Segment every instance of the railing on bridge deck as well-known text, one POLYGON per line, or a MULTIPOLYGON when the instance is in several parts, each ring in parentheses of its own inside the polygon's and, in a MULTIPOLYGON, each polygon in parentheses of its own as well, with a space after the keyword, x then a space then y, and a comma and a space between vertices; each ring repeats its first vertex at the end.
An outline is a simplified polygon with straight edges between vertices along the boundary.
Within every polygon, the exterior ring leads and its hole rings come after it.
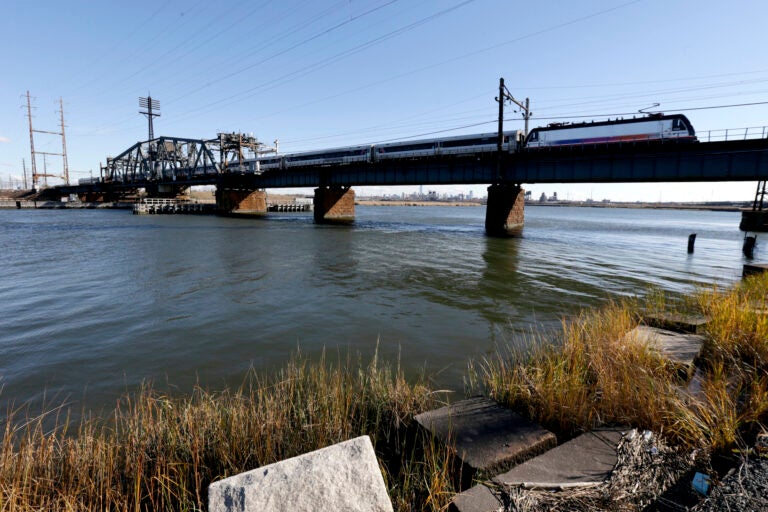
POLYGON ((768 126, 752 127, 725 129, 709 130, 697 131, 696 135, 699 142, 712 142, 734 140, 738 140, 759 139, 768 137, 768 126))

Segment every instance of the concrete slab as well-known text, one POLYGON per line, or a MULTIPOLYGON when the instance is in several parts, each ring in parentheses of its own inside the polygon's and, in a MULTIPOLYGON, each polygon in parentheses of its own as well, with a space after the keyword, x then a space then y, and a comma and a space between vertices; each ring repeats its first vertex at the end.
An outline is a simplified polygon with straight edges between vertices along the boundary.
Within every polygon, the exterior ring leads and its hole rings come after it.
POLYGON ((537 424, 486 398, 479 397, 458 402, 442 408, 417 415, 415 419, 419 424, 444 442, 448 443, 455 448, 457 455, 472 473, 480 471, 491 474, 502 471, 514 465, 530 458, 556 445, 555 435, 537 424))
POLYGON ((751 264, 743 264, 743 277, 746 277, 750 275, 757 274, 768 271, 768 264, 760 264, 755 263, 751 264))
POLYGON ((482 484, 479 484, 455 496, 450 505, 449 512, 496 512, 503 508, 503 503, 498 495, 493 493, 490 488, 482 484))
POLYGON ((599 484, 609 477, 617 462, 617 447, 624 431, 616 429, 602 429, 583 434, 494 478, 498 484, 512 486, 522 486, 528 488, 559 489, 594 486, 599 484))
POLYGON ((660 313, 658 314, 648 314, 643 317, 643 322, 649 326, 682 333, 701 333, 706 325, 709 321, 706 317, 699 315, 687 315, 671 313, 660 313))
POLYGON ((311 511, 330 511, 341 510, 350 512, 361 511, 392 512, 393 508, 370 440, 367 435, 319 450, 227 478, 209 485, 208 511, 213 512, 240 512, 253 511, 266 512, 311 511))
POLYGON ((698 356, 704 341, 704 336, 696 334, 682 334, 658 328, 646 326, 639 326, 627 334, 627 338, 649 343, 657 347, 663 356, 672 361, 685 366, 690 370, 693 366, 694 360, 698 356))

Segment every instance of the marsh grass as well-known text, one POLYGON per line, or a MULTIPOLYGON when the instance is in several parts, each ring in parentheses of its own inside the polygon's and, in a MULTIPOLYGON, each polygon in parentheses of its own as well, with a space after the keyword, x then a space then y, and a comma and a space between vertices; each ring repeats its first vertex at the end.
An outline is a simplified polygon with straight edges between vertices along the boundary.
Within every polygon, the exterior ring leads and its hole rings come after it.
POLYGON ((712 451, 723 451, 740 444, 743 435, 764 425, 768 417, 768 273, 750 278, 728 291, 713 287, 674 301, 656 290, 643 301, 613 302, 598 310, 585 312, 576 318, 564 322, 558 336, 546 337, 535 335, 527 345, 533 348, 524 352, 513 348, 497 353, 472 367, 470 371, 478 375, 475 379, 490 396, 519 410, 566 437, 603 425, 628 425, 660 432, 675 445, 712 451), (698 363, 702 373, 700 393, 689 392, 674 366, 664 360, 654 347, 626 335, 640 323, 639 311, 700 313, 709 318, 702 358, 698 363))
MULTIPOLYGON (((444 404, 422 382, 408 383, 398 366, 383 365, 376 355, 368 364, 349 356, 332 361, 324 355, 315 362, 297 353, 280 369, 269 373, 250 371, 240 387, 213 392, 199 387, 187 396, 172 396, 147 386, 121 399, 111 415, 70 422, 64 407, 53 407, 32 418, 22 409, 7 414, 0 451, 0 511, 79 510, 141 511, 148 510, 206 510, 208 485, 216 480, 362 435, 371 435, 395 510, 444 510, 456 490, 453 455, 450 449, 416 428, 412 416, 444 404)), ((626 425, 658 432, 672 445, 713 453, 742 446, 744 436, 765 425, 768 415, 768 273, 748 279, 728 291, 715 287, 675 300, 655 290, 643 301, 613 302, 563 323, 558 333, 534 332, 525 340, 470 366, 466 382, 472 392, 480 390, 522 412, 565 437, 603 425, 626 425), (700 368, 699 391, 688 391, 677 368, 665 360, 655 348, 627 335, 640 321, 639 311, 700 313, 710 318, 700 368)))
POLYGON ((380 465, 397 510, 439 510, 447 504, 452 494, 450 478, 445 472, 452 454, 414 428, 413 415, 438 405, 436 398, 422 383, 408 384, 399 369, 385 366, 376 357, 367 365, 348 357, 333 364, 324 356, 316 362, 297 354, 281 370, 268 374, 251 371, 239 388, 213 392, 198 387, 187 397, 174 397, 158 392, 150 386, 122 399, 109 418, 84 420, 73 426, 64 418, 49 429, 50 414, 22 419, 19 411, 7 418, 0 454, 0 510, 105 510, 128 511, 153 510, 205 510, 207 503, 206 488, 212 481, 362 435, 370 435, 379 457, 380 465))

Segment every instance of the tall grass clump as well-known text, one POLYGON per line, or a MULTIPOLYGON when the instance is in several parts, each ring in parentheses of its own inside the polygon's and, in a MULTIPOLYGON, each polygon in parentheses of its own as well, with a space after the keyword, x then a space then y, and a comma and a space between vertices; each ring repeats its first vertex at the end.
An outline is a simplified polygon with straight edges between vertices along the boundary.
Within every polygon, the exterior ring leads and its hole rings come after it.
POLYGON ((768 415, 768 273, 748 279, 724 292, 716 286, 687 296, 672 299, 657 291, 649 294, 645 300, 612 302, 599 309, 582 312, 577 318, 563 321, 561 331, 552 335, 534 334, 525 351, 510 348, 500 351, 474 368, 484 389, 490 396, 519 410, 566 437, 598 426, 626 425, 660 432, 678 446, 702 448, 708 451, 723 451, 740 444, 742 435, 765 425, 768 415), (641 322, 643 312, 656 314, 681 311, 705 315, 708 319, 696 386, 689 386, 677 367, 662 356, 655 346, 627 334, 641 322))
POLYGON ((654 429, 661 429, 664 413, 680 406, 672 389, 675 372, 652 347, 626 334, 638 325, 635 302, 614 302, 598 310, 584 311, 576 318, 562 322, 562 330, 553 338, 537 333, 526 351, 515 349, 499 351, 494 357, 486 359, 479 368, 486 391, 494 398, 524 412, 547 427, 568 436, 599 426, 635 424, 654 429))
POLYGON ((162 510, 206 510, 208 485, 213 481, 362 435, 370 435, 379 457, 380 465, 397 510, 438 510, 446 505, 452 493, 449 475, 445 474, 451 454, 413 429, 412 416, 439 404, 423 383, 408 384, 400 370, 381 363, 376 356, 368 365, 348 357, 333 364, 324 356, 315 362, 297 354, 282 369, 268 374, 251 371, 239 388, 213 392, 198 387, 189 396, 169 396, 148 386, 121 399, 110 418, 84 419, 76 427, 63 420, 48 428, 46 415, 23 419, 18 411, 7 418, 0 453, 0 510, 104 510, 127 511, 162 510))

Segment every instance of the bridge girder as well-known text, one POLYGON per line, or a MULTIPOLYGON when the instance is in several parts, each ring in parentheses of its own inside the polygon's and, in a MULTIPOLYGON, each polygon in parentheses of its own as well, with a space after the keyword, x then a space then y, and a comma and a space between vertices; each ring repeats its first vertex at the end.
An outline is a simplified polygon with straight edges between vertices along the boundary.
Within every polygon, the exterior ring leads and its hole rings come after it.
POLYGON ((153 182, 174 182, 180 179, 207 178, 216 176, 220 172, 220 167, 210 146, 210 141, 177 137, 163 136, 152 140, 137 143, 116 157, 107 159, 107 165, 102 169, 105 183, 121 184, 153 182))

